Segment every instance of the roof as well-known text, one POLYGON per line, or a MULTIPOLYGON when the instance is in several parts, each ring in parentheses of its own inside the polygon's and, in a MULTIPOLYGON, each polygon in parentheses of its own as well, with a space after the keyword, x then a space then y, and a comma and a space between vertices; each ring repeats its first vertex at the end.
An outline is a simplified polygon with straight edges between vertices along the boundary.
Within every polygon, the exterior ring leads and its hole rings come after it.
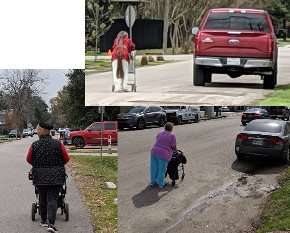
POLYGON ((276 123, 282 125, 284 125, 288 122, 280 119, 256 119, 250 122, 254 122, 269 123, 276 123))

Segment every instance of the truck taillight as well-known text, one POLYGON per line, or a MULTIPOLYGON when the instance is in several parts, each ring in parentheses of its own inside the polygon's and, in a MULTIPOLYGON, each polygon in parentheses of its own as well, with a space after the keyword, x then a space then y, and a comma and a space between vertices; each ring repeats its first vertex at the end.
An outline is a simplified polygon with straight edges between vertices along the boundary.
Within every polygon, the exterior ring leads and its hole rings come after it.
POLYGON ((248 137, 248 136, 241 134, 237 135, 236 141, 237 140, 238 141, 242 141, 249 138, 248 137))
POLYGON ((200 39, 198 35, 196 35, 195 38, 195 50, 198 50, 199 48, 200 39))
POLYGON ((274 48, 274 40, 273 39, 269 39, 268 42, 268 53, 272 54, 271 53, 273 52, 274 48))

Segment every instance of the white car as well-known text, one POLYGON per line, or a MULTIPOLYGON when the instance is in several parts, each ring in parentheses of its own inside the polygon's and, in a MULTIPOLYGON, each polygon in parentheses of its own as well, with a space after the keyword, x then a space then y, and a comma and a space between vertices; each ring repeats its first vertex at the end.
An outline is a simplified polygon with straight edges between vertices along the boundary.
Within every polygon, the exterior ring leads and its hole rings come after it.
POLYGON ((33 136, 33 131, 32 133, 31 129, 27 128, 28 129, 24 129, 22 133, 22 135, 23 137, 28 136, 34 137, 33 136))

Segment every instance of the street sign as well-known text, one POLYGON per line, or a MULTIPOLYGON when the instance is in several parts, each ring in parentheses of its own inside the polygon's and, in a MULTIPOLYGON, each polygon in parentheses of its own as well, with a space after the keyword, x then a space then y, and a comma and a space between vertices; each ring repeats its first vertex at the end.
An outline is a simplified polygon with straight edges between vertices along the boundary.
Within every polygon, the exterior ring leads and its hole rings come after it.
POLYGON ((98 106, 98 113, 100 114, 105 112, 105 106, 98 106))
POLYGON ((126 10, 125 16, 125 20, 128 27, 132 27, 135 21, 136 17, 135 11, 133 6, 128 6, 126 10))

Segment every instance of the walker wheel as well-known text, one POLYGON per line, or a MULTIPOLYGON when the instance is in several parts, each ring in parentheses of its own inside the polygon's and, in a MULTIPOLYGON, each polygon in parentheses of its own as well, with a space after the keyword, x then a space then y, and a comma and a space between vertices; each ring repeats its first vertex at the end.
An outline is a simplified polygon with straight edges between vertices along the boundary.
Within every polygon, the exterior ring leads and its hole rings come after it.
POLYGON ((66 202, 64 212, 66 216, 65 215, 65 220, 68 221, 69 221, 69 204, 67 203, 66 202))
POLYGON ((175 180, 173 180, 172 183, 172 187, 176 186, 175 185, 175 180))
POLYGON ((35 215, 37 211, 36 204, 37 203, 32 203, 31 216, 32 221, 35 221, 35 215))

